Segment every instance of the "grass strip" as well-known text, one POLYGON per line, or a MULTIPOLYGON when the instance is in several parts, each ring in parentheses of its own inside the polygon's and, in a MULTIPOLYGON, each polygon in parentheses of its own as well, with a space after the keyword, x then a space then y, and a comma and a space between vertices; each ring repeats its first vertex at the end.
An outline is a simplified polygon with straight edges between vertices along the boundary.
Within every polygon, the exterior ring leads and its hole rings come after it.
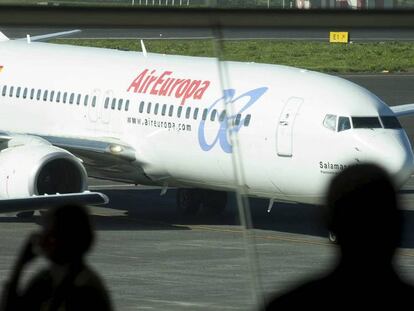
MULTIPOLYGON (((246 40, 242 41, 231 40, 223 42, 223 60, 276 64, 280 64, 324 72, 343 73, 376 73, 385 71, 394 72, 414 72, 414 42, 380 42, 341 44, 331 44, 327 42, 309 42, 266 40, 246 40)), ((144 40, 148 52, 183 55, 214 57, 216 49, 213 40, 167 40, 144 40)), ((97 47, 133 51, 141 51, 140 40, 122 39, 55 39, 54 43, 97 47)))

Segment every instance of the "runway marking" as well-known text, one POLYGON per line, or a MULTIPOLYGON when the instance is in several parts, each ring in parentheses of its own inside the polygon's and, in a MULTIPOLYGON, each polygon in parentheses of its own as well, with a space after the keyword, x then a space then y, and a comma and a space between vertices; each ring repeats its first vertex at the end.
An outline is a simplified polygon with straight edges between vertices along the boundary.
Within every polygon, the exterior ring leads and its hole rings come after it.
MULTIPOLYGON (((339 247, 326 239, 326 241, 321 241, 311 240, 304 238, 287 236, 286 234, 268 234, 264 235, 256 232, 249 232, 248 235, 249 239, 256 240, 261 240, 278 241, 296 243, 308 245, 312 245, 334 247, 339 247)), ((170 226, 186 228, 196 231, 218 232, 225 233, 230 233, 243 234, 244 229, 240 228, 239 229, 223 228, 214 227, 202 225, 187 225, 168 223, 158 221, 144 220, 131 217, 126 218, 132 221, 138 221, 142 223, 146 223, 148 225, 157 225, 170 226)), ((397 248, 397 255, 401 255, 399 256, 414 258, 414 250, 403 248, 397 248)), ((251 229, 254 230, 259 230, 257 229, 251 229)))
MULTIPOLYGON (((272 240, 298 243, 312 245, 334 246, 336 246, 329 242, 315 241, 307 239, 304 239, 296 237, 290 237, 286 235, 280 234, 282 235, 265 235, 259 234, 255 232, 248 232, 248 237, 253 239, 272 240)), ((193 226, 186 226, 194 230, 207 231, 219 232, 228 233, 238 233, 242 234, 244 231, 244 229, 227 229, 204 226, 195 225, 193 226)), ((254 230, 259 230, 257 229, 251 229, 254 230)), ((181 225, 176 225, 179 226, 181 225)))
POLYGON ((220 309, 238 310, 239 308, 231 306, 227 306, 217 305, 213 303, 194 302, 166 300, 156 299, 140 299, 148 302, 163 303, 167 305, 176 305, 182 307, 204 307, 202 308, 214 306, 219 308, 220 309))
MULTIPOLYGON (((181 224, 170 223, 161 221, 142 219, 124 214, 125 212, 118 216, 125 216, 125 221, 137 222, 145 226, 164 226, 188 229, 199 231, 218 232, 225 233, 242 234, 244 233, 244 229, 238 225, 238 228, 221 228, 216 226, 181 224)), ((324 241, 311 240, 304 238, 288 236, 285 234, 262 234, 253 228, 253 231, 248 232, 248 238, 254 240, 260 240, 277 241, 297 243, 308 245, 316 245, 321 246, 338 247, 327 240, 324 241)), ((398 248, 398 254, 405 257, 414 258, 414 250, 403 248, 398 248)), ((104 213, 95 211, 93 214, 98 216, 105 217, 112 216, 104 213)))

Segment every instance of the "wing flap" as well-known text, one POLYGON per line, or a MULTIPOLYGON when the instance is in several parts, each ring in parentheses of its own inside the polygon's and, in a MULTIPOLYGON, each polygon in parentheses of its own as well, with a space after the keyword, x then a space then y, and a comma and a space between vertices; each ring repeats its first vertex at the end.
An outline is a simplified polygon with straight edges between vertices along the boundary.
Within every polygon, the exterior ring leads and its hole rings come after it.
POLYGON ((404 104, 406 105, 393 106, 389 108, 394 112, 395 116, 399 117, 402 116, 414 115, 414 104, 404 104))
POLYGON ((85 192, 81 193, 60 194, 50 195, 34 196, 30 197, 9 199, 0 199, 0 213, 20 212, 31 211, 48 208, 54 206, 68 204, 95 205, 103 205, 108 203, 109 201, 108 197, 104 194, 97 192, 85 192))
POLYGON ((108 179, 131 183, 136 183, 149 180, 143 169, 145 162, 136 158, 136 150, 128 144, 118 139, 107 137, 97 137, 93 138, 87 137, 69 137, 55 136, 39 135, 27 133, 9 133, 0 131, 0 150, 16 145, 36 143, 43 143, 50 144, 68 151, 81 160, 87 171, 89 177, 108 179))
POLYGON ((70 36, 70 35, 81 32, 81 30, 78 29, 67 31, 53 33, 41 35, 34 36, 30 36, 27 38, 21 38, 17 40, 29 40, 30 38, 30 42, 35 41, 44 41, 55 38, 64 37, 70 36))
POLYGON ((9 38, 6 36, 0 31, 0 42, 9 41, 9 38))

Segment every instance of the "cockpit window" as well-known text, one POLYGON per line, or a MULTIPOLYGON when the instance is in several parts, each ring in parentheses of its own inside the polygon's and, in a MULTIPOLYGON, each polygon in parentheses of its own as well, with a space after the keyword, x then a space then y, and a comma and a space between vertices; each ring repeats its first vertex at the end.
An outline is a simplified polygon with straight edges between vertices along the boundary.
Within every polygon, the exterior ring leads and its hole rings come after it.
POLYGON ((378 128, 382 128, 381 124, 378 117, 352 117, 353 128, 368 129, 378 128))
POLYGON ((351 129, 351 125, 350 120, 348 117, 344 117, 340 116, 338 120, 338 132, 344 131, 350 129, 351 129))
POLYGON ((380 116, 381 120, 385 129, 401 129, 402 127, 399 121, 396 117, 392 116, 380 116))
POLYGON ((329 114, 327 115, 326 115, 324 120, 323 125, 327 128, 331 130, 336 131, 336 125, 337 117, 338 116, 329 114))

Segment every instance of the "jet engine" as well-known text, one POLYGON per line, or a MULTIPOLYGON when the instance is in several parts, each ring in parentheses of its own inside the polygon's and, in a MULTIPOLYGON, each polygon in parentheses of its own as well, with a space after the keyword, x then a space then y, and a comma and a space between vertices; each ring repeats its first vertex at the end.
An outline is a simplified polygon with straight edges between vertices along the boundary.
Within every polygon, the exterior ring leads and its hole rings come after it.
POLYGON ((0 198, 13 198, 26 197, 34 195, 38 195, 62 193, 78 193, 87 190, 87 174, 85 169, 80 160, 68 151, 48 144, 27 144, 4 149, 0 153, 0 198))

